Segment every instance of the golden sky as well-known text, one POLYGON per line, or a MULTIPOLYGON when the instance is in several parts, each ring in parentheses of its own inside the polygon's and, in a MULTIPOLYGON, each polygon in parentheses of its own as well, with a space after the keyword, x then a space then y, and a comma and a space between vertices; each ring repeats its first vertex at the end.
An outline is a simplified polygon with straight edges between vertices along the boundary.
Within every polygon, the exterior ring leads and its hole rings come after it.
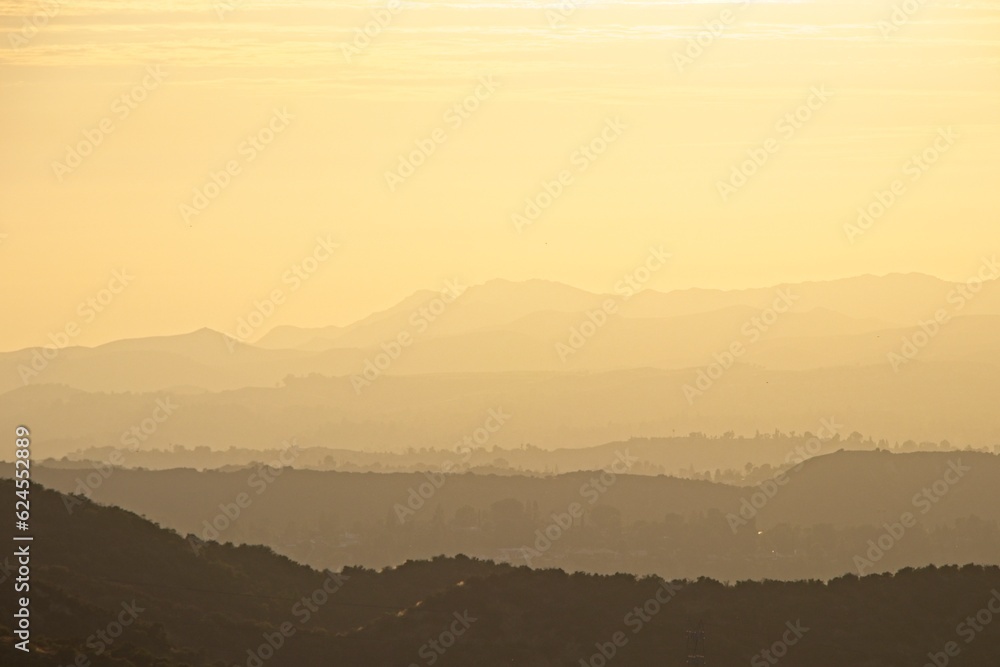
POLYGON ((649 286, 663 290, 695 286, 735 288, 860 274, 917 271, 961 280, 998 244, 995 160, 1000 148, 1000 1, 604 2, 473 0, 414 2, 264 1, 0 2, 0 141, 0 274, 3 280, 1 350, 41 345, 123 268, 132 279, 75 340, 83 344, 211 327, 226 330, 259 299, 282 287, 289 298, 269 324, 346 324, 422 288, 437 288, 453 277, 470 284, 494 278, 545 278, 605 292, 659 243, 674 256, 649 286), (293 293, 283 278, 318 248, 317 236, 340 244, 293 293), (859 236, 844 229, 881 198, 890 205, 859 236), (760 163, 738 188, 719 187, 753 154, 760 163), (527 200, 548 203, 525 225, 527 200), (423 144, 414 172, 398 169, 423 144), (201 211, 195 193, 214 194, 201 211))

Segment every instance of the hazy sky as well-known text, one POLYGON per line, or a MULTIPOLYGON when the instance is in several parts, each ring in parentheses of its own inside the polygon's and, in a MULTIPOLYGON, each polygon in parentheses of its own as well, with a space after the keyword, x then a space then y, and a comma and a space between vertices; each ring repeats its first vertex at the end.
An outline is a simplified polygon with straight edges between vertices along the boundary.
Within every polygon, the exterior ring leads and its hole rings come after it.
POLYGON ((69 321, 82 322, 79 344, 210 327, 227 330, 273 289, 288 297, 270 324, 340 325, 387 306, 416 289, 441 287, 447 279, 548 278, 603 292, 659 243, 673 253, 672 263, 650 285, 658 289, 748 286, 909 270, 962 280, 997 243, 996 157, 1000 144, 1000 2, 927 0, 909 17, 889 0, 854 2, 552 2, 461 0, 447 2, 208 2, 82 2, 0 2, 0 88, 3 107, 0 206, 0 304, 9 324, 0 333, 2 350, 42 344, 69 321), (82 321, 78 304, 97 295, 122 268, 133 277, 93 321, 82 321), (340 246, 300 287, 282 278, 328 237, 340 246), (845 230, 879 192, 889 209, 853 240, 845 230), (545 182, 558 197, 519 230, 512 217, 545 192, 545 182), (762 163, 741 187, 719 192, 750 150, 762 163), (410 175, 386 179, 420 143, 435 148, 410 175), (197 215, 195 192, 212 183, 212 172, 225 184, 197 215), (922 166, 911 160, 925 152, 934 159, 922 166))

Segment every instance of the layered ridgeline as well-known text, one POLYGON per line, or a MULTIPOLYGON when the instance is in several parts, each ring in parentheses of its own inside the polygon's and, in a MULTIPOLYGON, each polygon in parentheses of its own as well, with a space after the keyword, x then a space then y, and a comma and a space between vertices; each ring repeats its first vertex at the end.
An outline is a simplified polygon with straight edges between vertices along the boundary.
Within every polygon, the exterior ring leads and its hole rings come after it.
MULTIPOLYGON (((196 554, 186 539, 123 510, 98 506, 34 487, 35 517, 31 587, 31 654, 16 651, 10 627, 0 627, 0 663, 12 665, 66 666, 71 664, 169 667, 371 665, 516 665, 544 666, 681 664, 690 652, 704 653, 720 664, 773 664, 777 660, 814 667, 942 664, 960 655, 962 665, 992 667, 1000 650, 1000 635, 994 629, 1000 607, 1000 569, 971 566, 909 570, 892 575, 840 578, 830 582, 749 583, 727 586, 712 581, 584 575, 513 567, 458 557, 415 562, 380 572, 355 568, 325 573, 295 564, 265 548, 203 544, 196 554), (688 645, 686 631, 702 629, 706 640, 696 647, 688 645)), ((0 597, 1 626, 8 625, 13 613, 11 595, 0 597)), ((0 494, 13 495, 13 482, 2 481, 0 494)), ((10 560, 4 562, 5 578, 12 577, 10 560)))
POLYGON ((816 431, 821 417, 834 417, 848 429, 891 440, 950 440, 976 446, 994 446, 1000 439, 991 389, 1000 361, 1000 292, 995 281, 954 284, 915 274, 795 284, 740 291, 690 290, 659 292, 625 281, 601 295, 542 281, 450 287, 446 295, 423 291, 349 326, 310 329, 278 326, 262 315, 221 332, 206 329, 181 335, 117 341, 91 348, 74 347, 75 337, 58 330, 32 348, 0 354, 0 417, 45 426, 44 456, 60 456, 80 448, 116 443, 266 448, 295 437, 300 444, 372 451, 445 446, 473 433, 499 408, 511 416, 502 429, 490 435, 490 443, 503 446, 580 447, 640 436, 735 432, 816 431))
MULTIPOLYGON (((280 448, 254 449, 243 447, 212 449, 208 447, 105 446, 83 448, 62 457, 42 460, 49 467, 84 467, 95 462, 108 462, 118 466, 158 470, 181 467, 200 469, 225 469, 245 467, 263 461, 280 461, 299 469, 375 472, 469 471, 484 474, 546 475, 603 469, 626 451, 631 459, 630 474, 665 475, 746 485, 757 483, 812 457, 841 451, 942 452, 965 450, 1000 453, 1000 445, 980 448, 963 448, 952 442, 876 441, 855 432, 844 435, 844 426, 831 419, 822 420, 817 433, 761 433, 742 437, 730 431, 714 437, 703 433, 657 438, 636 438, 587 447, 545 449, 529 444, 513 447, 489 446, 490 435, 504 424, 509 415, 496 409, 497 420, 489 419, 485 425, 461 440, 442 448, 411 447, 401 451, 365 451, 328 447, 305 447, 287 440, 280 448)), ((138 437, 129 432, 125 441, 139 443, 138 437)))
MULTIPOLYGON (((392 566, 410 559, 461 554, 525 565, 602 573, 624 572, 688 577, 709 576, 723 580, 825 578, 939 564, 1000 564, 1000 508, 994 500, 1000 483, 1000 456, 969 452, 842 452, 818 456, 750 486, 631 473, 636 460, 626 447, 597 471, 541 476, 427 472, 413 473, 358 473, 292 469, 279 462, 224 470, 135 470, 101 463, 84 467, 35 466, 33 478, 53 488, 138 512, 162 525, 204 540, 265 545, 298 561, 323 568, 392 566)), ((63 511, 74 512, 75 499, 63 511)))

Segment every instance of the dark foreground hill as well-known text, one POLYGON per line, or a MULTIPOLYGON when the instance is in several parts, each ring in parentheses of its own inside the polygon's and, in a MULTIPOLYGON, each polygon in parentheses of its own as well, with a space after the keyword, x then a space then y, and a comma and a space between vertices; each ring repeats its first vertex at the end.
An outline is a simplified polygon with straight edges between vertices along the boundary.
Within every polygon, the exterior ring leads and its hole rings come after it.
MULTIPOLYGON (((427 562, 381 573, 359 569, 321 572, 297 564, 263 547, 234 547, 188 540, 123 509, 96 505, 83 500, 66 512, 68 497, 37 486, 32 490, 31 597, 33 661, 23 664, 82 665, 231 665, 249 647, 259 646, 265 633, 290 622, 297 631, 276 665, 321 664, 313 658, 324 653, 337 633, 351 631, 381 616, 407 610, 434 593, 472 576, 497 573, 498 566, 468 559, 453 560, 443 568, 427 562), (118 622, 127 624, 119 639, 112 640, 118 622)), ((13 612, 13 579, 18 575, 15 557, 0 558, 3 580, 0 664, 12 664, 6 658, 14 655, 9 625, 13 612)), ((0 497, 14 499, 14 482, 0 479, 0 497)), ((7 526, 0 536, 6 544, 14 544, 7 526)))
MULTIPOLYGON (((840 452, 817 457, 756 488, 660 476, 583 472, 545 477, 510 475, 333 472, 255 466, 236 470, 140 470, 99 465, 81 469, 36 466, 34 479, 58 491, 83 494, 98 502, 133 510, 168 528, 208 540, 265 545, 303 564, 336 570, 351 564, 377 568, 444 555, 460 554, 518 564, 609 574, 619 572, 693 578, 706 576, 722 580, 832 578, 849 572, 865 574, 920 566, 973 563, 1000 566, 1000 505, 994 501, 1000 484, 1000 456, 969 452, 924 452, 897 454, 879 452, 840 452), (557 531, 560 537, 545 551, 536 548, 544 531, 557 531), (576 507, 580 510, 566 530, 552 523, 576 507), (892 541, 892 549, 877 554, 868 542, 892 541), (905 534, 885 534, 905 520, 905 534)), ((611 471, 627 470, 630 448, 606 456, 611 471)), ((12 473, 0 464, 0 475, 12 473)))
MULTIPOLYGON (((711 580, 674 581, 626 576, 569 575, 557 570, 534 571, 461 558, 416 562, 380 572, 349 568, 337 573, 312 571, 262 548, 198 545, 125 511, 81 502, 71 514, 65 511, 66 496, 37 487, 32 492, 33 528, 31 587, 32 651, 28 656, 14 649, 9 624, 14 610, 9 571, 0 603, 0 665, 227 666, 412 665, 543 666, 684 664, 687 629, 704 628, 709 665, 885 666, 926 664, 994 667, 1000 651, 1000 569, 973 566, 923 569, 861 578, 850 576, 828 582, 748 583, 726 586, 711 580)), ((0 496, 13 497, 13 483, 1 481, 0 496)), ((0 537, 12 544, 9 528, 0 537)))

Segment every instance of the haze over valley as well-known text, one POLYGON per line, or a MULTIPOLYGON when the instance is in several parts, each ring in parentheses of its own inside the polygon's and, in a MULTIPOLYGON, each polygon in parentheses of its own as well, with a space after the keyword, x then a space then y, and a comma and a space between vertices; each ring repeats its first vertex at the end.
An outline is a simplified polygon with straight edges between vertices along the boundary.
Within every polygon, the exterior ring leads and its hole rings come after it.
POLYGON ((1000 645, 1000 206, 995 185, 1000 144, 1000 0, 280 0, 0 1, 0 281, 0 507, 0 666, 51 667, 997 667, 1000 645))

